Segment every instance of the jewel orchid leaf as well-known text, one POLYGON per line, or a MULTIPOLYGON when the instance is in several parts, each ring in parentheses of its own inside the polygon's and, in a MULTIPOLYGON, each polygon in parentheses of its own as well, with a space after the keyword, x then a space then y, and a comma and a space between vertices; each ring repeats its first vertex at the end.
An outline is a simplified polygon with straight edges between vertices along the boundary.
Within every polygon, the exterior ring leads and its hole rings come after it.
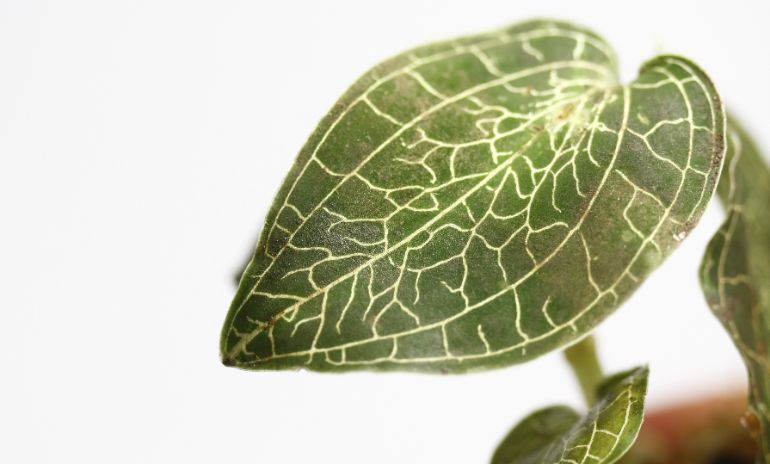
POLYGON ((647 368, 638 368, 609 377, 599 387, 597 393, 598 401, 583 418, 569 407, 559 406, 542 409, 522 420, 501 442, 492 459, 492 464, 573 464, 577 463, 608 464, 614 463, 626 453, 636 439, 642 424, 648 376, 647 368))
POLYGON ((723 155, 724 115, 719 97, 709 78, 692 62, 676 56, 660 56, 643 65, 637 79, 625 86, 618 83, 615 54, 602 38, 580 27, 553 21, 531 21, 493 32, 422 46, 386 61, 366 73, 340 98, 307 141, 274 201, 255 253, 243 276, 222 330, 221 355, 225 364, 247 369, 376 370, 417 370, 427 372, 463 372, 524 362, 583 337, 627 299, 650 272, 665 259, 697 223, 715 187, 723 155))
POLYGON ((701 267, 701 285, 712 311, 726 328, 742 356, 749 374, 750 388, 748 424, 753 428, 760 445, 760 462, 770 462, 770 220, 768 213, 770 202, 770 170, 760 154, 755 144, 734 120, 730 124, 726 174, 719 181, 718 196, 727 210, 727 219, 708 245, 701 267))

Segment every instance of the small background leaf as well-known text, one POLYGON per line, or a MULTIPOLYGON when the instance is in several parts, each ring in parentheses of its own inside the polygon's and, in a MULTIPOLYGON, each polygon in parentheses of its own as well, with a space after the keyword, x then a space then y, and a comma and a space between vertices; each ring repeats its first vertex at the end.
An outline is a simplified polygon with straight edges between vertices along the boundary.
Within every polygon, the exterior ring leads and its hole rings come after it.
POLYGON ((420 47, 377 66, 357 81, 322 121, 301 152, 276 199, 254 257, 245 272, 223 328, 221 346, 223 363, 249 369, 309 368, 314 370, 407 369, 437 372, 459 372, 523 362, 582 337, 619 306, 672 251, 698 221, 714 189, 723 153, 724 117, 718 95, 706 75, 686 59, 668 56, 649 61, 631 85, 618 86, 614 53, 601 38, 582 28, 560 22, 532 21, 489 33, 420 47))
POLYGON ((492 459, 492 464, 536 464, 579 463, 606 464, 614 463, 625 454, 636 438, 642 423, 648 375, 647 368, 638 368, 609 377, 598 389, 598 403, 582 418, 570 408, 561 406, 543 409, 527 417, 512 430, 499 446, 492 459))
POLYGON ((540 410, 523 419, 521 423, 514 428, 498 447, 492 459, 492 464, 506 464, 510 463, 525 464, 539 464, 551 445, 569 432, 580 421, 580 415, 571 408, 564 406, 555 406, 540 410))
POLYGON ((727 210, 727 219, 708 245, 701 268, 701 284, 710 307, 728 331, 739 350, 748 369, 750 380, 750 415, 747 422, 761 438, 761 454, 766 462, 770 462, 770 351, 770 197, 770 171, 754 143, 735 121, 731 121, 727 170, 719 184, 718 195, 727 210))

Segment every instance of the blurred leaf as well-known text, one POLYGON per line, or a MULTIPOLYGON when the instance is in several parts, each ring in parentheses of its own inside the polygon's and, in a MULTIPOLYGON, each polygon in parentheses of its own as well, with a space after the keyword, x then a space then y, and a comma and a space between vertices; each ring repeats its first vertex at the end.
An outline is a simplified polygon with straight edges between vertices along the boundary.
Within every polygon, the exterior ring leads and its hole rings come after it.
POLYGON ((666 55, 648 62, 631 85, 617 85, 615 56, 603 39, 580 27, 549 21, 533 21, 488 33, 420 47, 389 60, 369 71, 335 104, 305 145, 275 200, 254 257, 245 272, 223 328, 221 348, 223 363, 249 369, 307 368, 312 370, 403 369, 442 372, 498 367, 523 362, 581 338, 621 304, 696 225, 714 189, 723 154, 723 114, 719 97, 706 75, 691 61, 666 55))
POLYGON ((764 462, 770 462, 770 351, 770 238, 770 172, 755 144, 738 124, 731 120, 727 161, 728 167, 720 182, 718 191, 720 199, 727 209, 727 219, 708 245, 701 267, 701 284, 707 300, 713 312, 726 328, 739 350, 748 369, 750 380, 750 414, 746 421, 760 440, 764 462))
POLYGON ((492 464, 537 464, 576 463, 609 464, 615 462, 626 453, 636 438, 643 420, 644 402, 647 386, 648 372, 647 368, 638 368, 608 378, 598 389, 598 403, 582 418, 570 408, 561 406, 543 409, 527 417, 512 430, 499 446, 492 459, 492 464))

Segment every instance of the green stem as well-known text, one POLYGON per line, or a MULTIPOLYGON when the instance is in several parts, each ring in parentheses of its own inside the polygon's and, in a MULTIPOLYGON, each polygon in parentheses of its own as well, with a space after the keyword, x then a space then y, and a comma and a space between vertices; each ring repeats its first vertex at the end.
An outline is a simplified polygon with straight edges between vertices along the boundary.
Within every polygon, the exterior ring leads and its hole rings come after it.
POLYGON ((586 402, 589 408, 596 404, 596 390, 598 385, 604 378, 600 363, 597 356, 595 341, 593 337, 589 335, 577 343, 564 350, 564 355, 572 370, 579 384, 586 402))

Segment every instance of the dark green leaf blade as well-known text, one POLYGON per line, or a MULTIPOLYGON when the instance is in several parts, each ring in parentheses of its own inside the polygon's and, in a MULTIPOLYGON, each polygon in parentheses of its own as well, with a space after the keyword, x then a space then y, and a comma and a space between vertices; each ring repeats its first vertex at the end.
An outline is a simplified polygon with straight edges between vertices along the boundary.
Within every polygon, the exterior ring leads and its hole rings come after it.
POLYGON ((770 171, 754 143, 735 122, 731 120, 727 161, 729 172, 720 179, 718 191, 720 199, 727 209, 727 219, 708 245, 701 267, 701 285, 710 307, 725 327, 742 355, 750 376, 750 409, 756 421, 748 421, 759 428, 762 462, 770 462, 770 217, 770 171))
POLYGON ((571 430, 580 420, 580 415, 571 408, 564 406, 553 406, 535 412, 525 418, 515 427, 509 433, 497 448, 492 459, 492 464, 541 464, 544 456, 552 445, 571 430))
POLYGON ((647 368, 638 368, 607 378, 599 388, 597 404, 582 418, 570 408, 560 406, 543 409, 527 417, 512 430, 499 446, 492 459, 492 464, 540 464, 575 463, 612 464, 624 455, 636 439, 642 423, 648 375, 647 368))
POLYGON ((269 213, 259 246, 243 277, 223 329, 221 350, 224 363, 250 369, 308 368, 313 370, 392 369, 459 372, 523 362, 582 337, 622 303, 695 225, 710 197, 722 164, 724 120, 720 99, 708 78, 693 64, 679 57, 659 57, 645 65, 634 84, 617 86, 613 53, 601 39, 580 27, 537 20, 490 33, 422 47, 387 61, 366 74, 340 99, 303 148, 269 213))

